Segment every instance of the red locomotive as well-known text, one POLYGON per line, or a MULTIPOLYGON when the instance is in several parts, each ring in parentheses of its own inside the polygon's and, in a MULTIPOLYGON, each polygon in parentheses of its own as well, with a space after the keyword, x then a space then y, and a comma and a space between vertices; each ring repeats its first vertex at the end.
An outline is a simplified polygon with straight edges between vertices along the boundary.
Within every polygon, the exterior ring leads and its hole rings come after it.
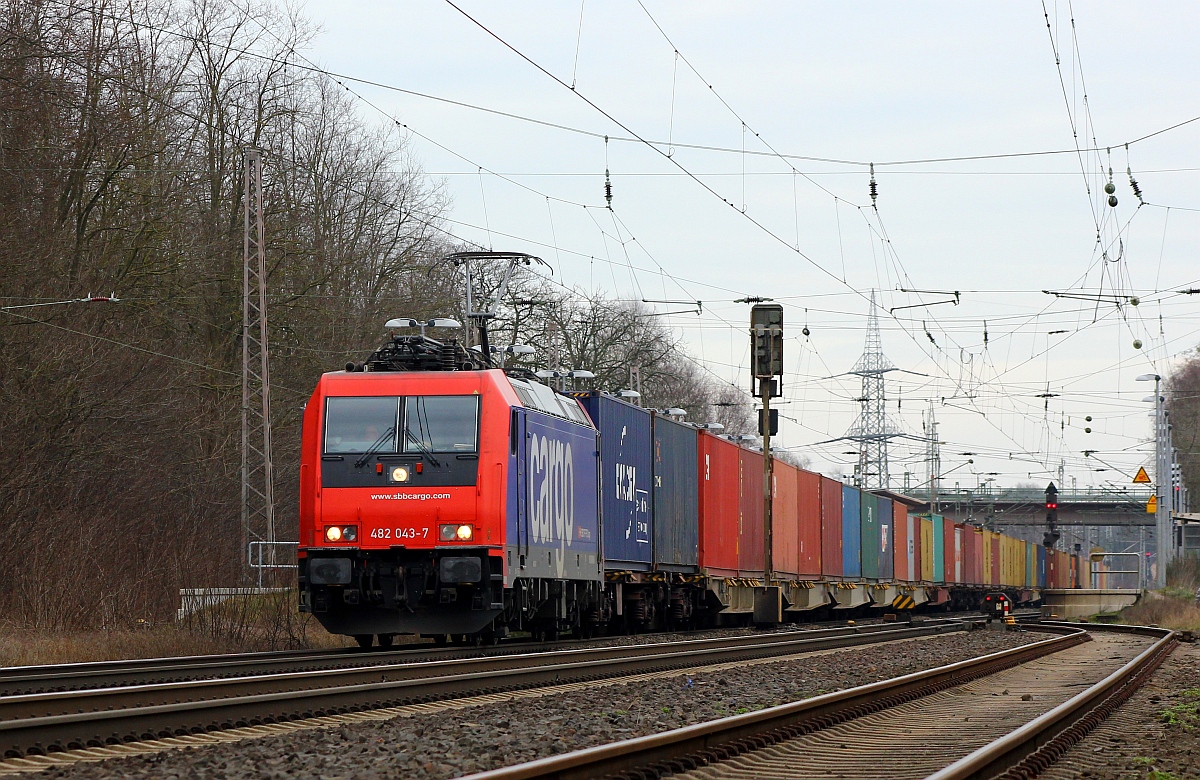
POLYGON ((457 343, 398 334, 362 366, 323 375, 305 410, 301 474, 300 553, 301 610, 311 611, 330 632, 355 636, 361 645, 389 645, 395 633, 497 637, 511 625, 551 632, 580 624, 579 610, 599 608, 598 434, 578 403, 539 384, 512 379, 457 343), (565 581, 571 581, 569 606, 556 610, 565 581))

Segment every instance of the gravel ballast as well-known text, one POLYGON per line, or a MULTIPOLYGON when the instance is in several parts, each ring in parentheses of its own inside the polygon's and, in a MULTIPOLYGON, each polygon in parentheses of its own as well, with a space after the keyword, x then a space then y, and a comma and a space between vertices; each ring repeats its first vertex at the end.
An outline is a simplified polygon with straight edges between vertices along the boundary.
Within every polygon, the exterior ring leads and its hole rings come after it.
POLYGON ((630 684, 614 684, 472 707, 322 729, 305 730, 271 737, 51 769, 39 776, 61 778, 176 778, 180 780, 219 777, 358 779, 383 778, 449 778, 755 710, 958 661, 1045 638, 1038 634, 974 631, 856 649, 819 652, 790 661, 734 665, 714 671, 683 672, 630 684))

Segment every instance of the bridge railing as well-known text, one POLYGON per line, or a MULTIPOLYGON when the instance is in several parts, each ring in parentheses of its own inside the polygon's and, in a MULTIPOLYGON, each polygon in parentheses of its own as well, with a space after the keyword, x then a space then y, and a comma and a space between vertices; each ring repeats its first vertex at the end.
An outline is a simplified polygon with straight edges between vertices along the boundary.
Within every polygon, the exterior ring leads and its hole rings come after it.
MULTIPOLYGON (((995 488, 985 487, 939 489, 937 498, 940 503, 970 502, 979 503, 1023 503, 1042 504, 1045 500, 1044 490, 1035 488, 995 488)), ((1146 503, 1154 494, 1154 488, 1131 488, 1118 487, 1106 488, 1089 487, 1075 489, 1069 488, 1060 490, 1058 496, 1059 504, 1084 503, 1146 503)), ((926 501, 930 500, 930 492, 927 488, 902 491, 910 497, 926 501)))

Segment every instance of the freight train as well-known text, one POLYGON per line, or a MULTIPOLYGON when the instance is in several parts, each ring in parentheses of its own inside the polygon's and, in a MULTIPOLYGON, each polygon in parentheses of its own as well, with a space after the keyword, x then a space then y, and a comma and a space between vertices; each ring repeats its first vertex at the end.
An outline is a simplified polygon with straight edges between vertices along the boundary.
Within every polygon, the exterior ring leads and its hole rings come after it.
MULTIPOLYGON (((749 620, 764 574, 763 455, 728 439, 603 392, 558 393, 525 371, 505 371, 456 340, 394 334, 367 362, 322 375, 304 413, 300 483, 299 605, 331 632, 355 637, 361 646, 389 645, 397 633, 490 642, 519 629, 541 639, 606 630, 672 629, 749 620)), ((1017 603, 1034 601, 1043 587, 1071 587, 1079 581, 1077 557, 932 514, 917 514, 919 503, 887 491, 866 491, 775 460, 773 492, 773 568, 788 617, 872 608, 907 610, 922 604, 977 609, 984 594, 1002 589, 1017 603)))

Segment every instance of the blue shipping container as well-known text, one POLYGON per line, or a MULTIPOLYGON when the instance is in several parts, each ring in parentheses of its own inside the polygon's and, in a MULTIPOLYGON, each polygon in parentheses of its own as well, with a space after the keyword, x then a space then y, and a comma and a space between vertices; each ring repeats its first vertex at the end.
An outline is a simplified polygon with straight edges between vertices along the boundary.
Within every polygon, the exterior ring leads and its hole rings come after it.
POLYGON ((934 552, 933 559, 933 583, 941 583, 945 582, 944 571, 945 552, 944 547, 944 518, 940 515, 932 515, 933 539, 934 552))
POLYGON ((698 520, 699 489, 698 454, 698 430, 691 426, 678 423, 659 415, 653 415, 653 504, 654 560, 655 568, 676 571, 690 572, 698 570, 699 525, 698 520))
POLYGON ((651 568, 653 540, 651 501, 652 469, 651 432, 651 416, 650 411, 597 391, 576 394, 600 432, 602 549, 607 569, 647 570, 651 568))
POLYGON ((517 576, 599 579, 602 574, 599 564, 600 543, 599 483, 596 430, 539 412, 514 408, 514 428, 523 446, 517 446, 511 456, 509 508, 506 521, 509 538, 509 568, 517 576))
POLYGON ((861 547, 860 556, 862 577, 870 579, 880 579, 880 537, 878 511, 878 497, 868 492, 860 492, 860 501, 861 533, 860 541, 861 547))
POLYGON ((879 579, 889 581, 894 579, 895 550, 893 546, 894 534, 893 509, 893 502, 889 499, 878 497, 877 501, 880 532, 880 560, 879 567, 880 571, 879 579))
POLYGON ((842 490, 842 540, 843 562, 842 575, 847 578, 858 577, 862 575, 860 552, 861 544, 860 491, 854 487, 843 485, 842 490))
POLYGON ((1046 548, 1041 544, 1036 545, 1037 555, 1037 586, 1040 588, 1046 588, 1046 548))

